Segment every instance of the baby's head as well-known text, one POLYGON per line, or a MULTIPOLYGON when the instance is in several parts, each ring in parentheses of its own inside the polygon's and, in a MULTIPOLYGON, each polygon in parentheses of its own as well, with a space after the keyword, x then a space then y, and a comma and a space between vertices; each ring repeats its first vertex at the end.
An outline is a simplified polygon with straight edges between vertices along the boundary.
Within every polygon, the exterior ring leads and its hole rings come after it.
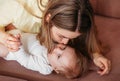
POLYGON ((68 78, 75 78, 83 74, 87 69, 87 63, 88 65, 87 61, 87 57, 86 59, 83 55, 76 51, 72 48, 68 46, 63 50, 59 48, 55 48, 51 54, 48 54, 48 59, 51 65, 55 72, 66 76, 68 78))

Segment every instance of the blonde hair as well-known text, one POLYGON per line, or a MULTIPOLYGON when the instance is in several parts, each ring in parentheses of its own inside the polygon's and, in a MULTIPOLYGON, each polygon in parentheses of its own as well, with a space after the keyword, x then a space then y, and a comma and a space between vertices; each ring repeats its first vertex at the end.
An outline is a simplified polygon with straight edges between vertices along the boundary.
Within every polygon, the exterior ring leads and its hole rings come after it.
POLYGON ((51 34, 51 30, 52 25, 55 25, 56 27, 75 32, 76 30, 82 34, 78 37, 69 41, 68 45, 69 45, 73 47, 78 50, 80 50, 81 53, 90 57, 89 55, 96 52, 100 53, 101 51, 101 46, 96 36, 97 32, 96 31, 96 27, 94 21, 93 14, 93 10, 90 3, 89 4, 89 0, 49 0, 49 1, 46 7, 43 15, 42 24, 40 28, 40 31, 37 38, 39 38, 38 39, 42 45, 46 46, 47 49, 48 47, 48 52, 52 51, 52 50, 54 47, 53 38, 52 40, 51 34), (48 23, 46 20, 47 15, 48 16, 49 13, 51 16, 48 23))
POLYGON ((52 26, 53 25, 54 25, 59 28, 65 29, 71 31, 76 31, 77 28, 78 30, 80 26, 78 25, 80 25, 79 22, 81 21, 80 18, 82 16, 80 16, 82 12, 82 2, 79 0, 61 0, 63 1, 59 0, 49 0, 48 4, 47 5, 43 14, 42 26, 40 28, 40 33, 38 35, 38 39, 39 39, 41 44, 46 46, 48 48, 48 52, 49 52, 54 48, 54 44, 52 38, 51 39, 51 34, 50 30, 52 26), (48 16, 49 13, 51 16, 48 23, 46 20, 47 15, 48 16))

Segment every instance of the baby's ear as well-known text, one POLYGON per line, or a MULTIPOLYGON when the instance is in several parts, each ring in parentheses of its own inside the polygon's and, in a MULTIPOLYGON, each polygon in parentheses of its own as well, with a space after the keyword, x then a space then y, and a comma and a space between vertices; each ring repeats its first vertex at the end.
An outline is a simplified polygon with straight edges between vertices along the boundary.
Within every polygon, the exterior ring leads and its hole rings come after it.
POLYGON ((46 17, 46 22, 48 22, 48 24, 51 16, 51 14, 48 14, 46 17))
POLYGON ((58 74, 59 74, 59 70, 55 69, 53 70, 58 74))

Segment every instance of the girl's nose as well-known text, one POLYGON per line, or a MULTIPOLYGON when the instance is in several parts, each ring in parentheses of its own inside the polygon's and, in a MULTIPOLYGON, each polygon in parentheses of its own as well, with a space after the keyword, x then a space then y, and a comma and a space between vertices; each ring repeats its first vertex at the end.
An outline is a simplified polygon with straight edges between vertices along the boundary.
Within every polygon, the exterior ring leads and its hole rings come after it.
POLYGON ((66 46, 65 44, 57 44, 57 46, 55 46, 63 50, 67 47, 66 46))
POLYGON ((64 38, 63 40, 62 38, 62 44, 66 44, 65 45, 68 43, 69 39, 68 38, 64 38))

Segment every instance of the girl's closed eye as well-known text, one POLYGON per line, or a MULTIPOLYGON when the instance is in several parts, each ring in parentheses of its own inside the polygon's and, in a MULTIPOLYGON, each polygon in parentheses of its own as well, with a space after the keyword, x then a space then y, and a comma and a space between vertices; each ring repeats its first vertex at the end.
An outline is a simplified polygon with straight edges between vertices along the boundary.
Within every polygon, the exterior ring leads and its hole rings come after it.
POLYGON ((64 36, 60 35, 59 36, 61 39, 66 38, 64 36))

